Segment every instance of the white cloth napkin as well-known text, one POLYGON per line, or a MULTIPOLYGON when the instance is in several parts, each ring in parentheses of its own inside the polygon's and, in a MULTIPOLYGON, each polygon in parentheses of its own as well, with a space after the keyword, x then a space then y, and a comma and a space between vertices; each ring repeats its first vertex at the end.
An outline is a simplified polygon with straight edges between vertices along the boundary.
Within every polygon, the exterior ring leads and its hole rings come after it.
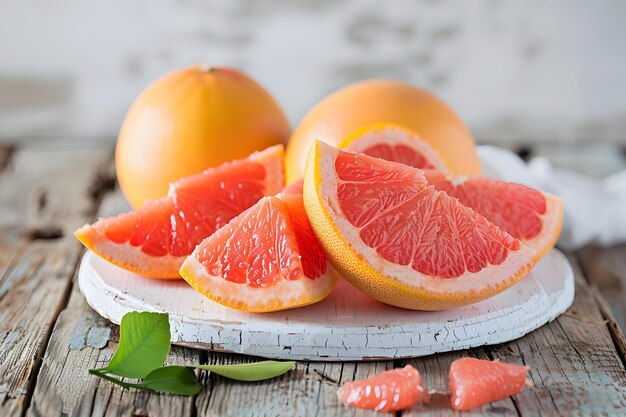
POLYGON ((514 153, 508 150, 492 146, 483 145, 478 147, 478 153, 482 163, 484 175, 512 182, 522 183, 547 192, 564 197, 564 215, 563 230, 558 243, 560 247, 569 250, 576 249, 590 243, 609 245, 626 242, 626 170, 602 179, 598 179, 569 170, 556 168, 545 158, 537 157, 527 163, 514 153))

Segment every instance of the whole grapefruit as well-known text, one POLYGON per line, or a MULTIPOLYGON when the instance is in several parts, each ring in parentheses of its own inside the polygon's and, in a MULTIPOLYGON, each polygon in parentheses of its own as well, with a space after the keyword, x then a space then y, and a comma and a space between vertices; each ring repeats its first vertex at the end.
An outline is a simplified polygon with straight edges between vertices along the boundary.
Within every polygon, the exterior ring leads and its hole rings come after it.
POLYGON ((377 123, 392 123, 400 125, 413 131, 440 153, 453 174, 479 174, 481 170, 479 160, 475 151, 475 143, 468 129, 452 109, 439 99, 428 92, 403 82, 388 80, 366 80, 345 87, 327 96, 307 113, 293 133, 287 149, 286 160, 286 180, 290 183, 302 177, 308 151, 315 140, 319 139, 333 146, 340 146, 346 137, 365 126, 377 123))
POLYGON ((251 78, 239 71, 231 68, 194 66, 169 73, 148 86, 133 103, 123 123, 116 145, 115 160, 119 184, 129 203, 136 208, 140 207, 145 201, 165 196, 170 182, 231 160, 240 159, 255 151, 264 149, 272 145, 285 144, 290 134, 290 128, 287 120, 279 106, 269 93, 251 78))

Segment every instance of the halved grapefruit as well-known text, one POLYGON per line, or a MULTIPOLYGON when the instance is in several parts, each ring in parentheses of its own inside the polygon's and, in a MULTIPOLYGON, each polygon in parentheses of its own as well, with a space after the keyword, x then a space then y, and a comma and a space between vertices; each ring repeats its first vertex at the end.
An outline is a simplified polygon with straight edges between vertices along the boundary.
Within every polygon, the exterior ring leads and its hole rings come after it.
POLYGON ((265 197, 202 242, 185 261, 180 270, 180 274, 192 287, 212 300, 229 307, 250 312, 270 312, 309 305, 325 298, 336 285, 337 275, 330 266, 310 227, 302 201, 302 194, 286 192, 274 197, 265 197))
POLYGON ((272 195, 280 191, 284 183, 283 166, 284 149, 282 145, 277 145, 252 154, 247 158, 226 163, 172 183, 167 197, 146 202, 142 208, 114 217, 100 219, 92 225, 86 225, 75 231, 75 236, 88 248, 103 258, 121 267, 148 277, 161 278, 180 278, 178 271, 184 260, 202 240, 230 221, 234 217, 254 204, 265 195, 272 195))
POLYGON ((346 138, 339 147, 358 153, 362 153, 367 155, 405 164, 419 169, 435 169, 444 172, 449 172, 446 164, 438 152, 427 142, 421 139, 418 134, 397 124, 385 123, 379 123, 363 127, 346 138))
POLYGON ((457 198, 462 204, 471 208, 513 236, 519 239, 537 252, 537 258, 541 257, 554 246, 561 232, 563 216, 563 201, 560 197, 539 191, 524 185, 487 178, 462 176, 453 178, 435 170, 426 170, 425 176, 429 184, 453 197, 457 198))
POLYGON ((429 396, 427 391, 424 387, 418 370, 408 364, 404 367, 382 372, 364 380, 357 380, 346 383, 337 391, 338 400, 349 406, 382 412, 389 412, 409 409, 418 403, 428 402, 429 396))
POLYGON ((483 360, 467 357, 456 360, 452 363, 449 371, 451 398, 451 405, 454 410, 461 411, 470 410, 488 403, 506 398, 522 391, 526 384, 526 375, 530 367, 496 361, 483 360))
POLYGON ((340 150, 317 140, 311 149, 304 175, 304 203, 312 228, 331 262, 342 276, 367 294, 383 302, 400 307, 423 310, 441 310, 468 304, 487 298, 509 287, 525 276, 535 263, 535 252, 530 248, 454 198, 429 186, 421 170, 402 164, 340 150))

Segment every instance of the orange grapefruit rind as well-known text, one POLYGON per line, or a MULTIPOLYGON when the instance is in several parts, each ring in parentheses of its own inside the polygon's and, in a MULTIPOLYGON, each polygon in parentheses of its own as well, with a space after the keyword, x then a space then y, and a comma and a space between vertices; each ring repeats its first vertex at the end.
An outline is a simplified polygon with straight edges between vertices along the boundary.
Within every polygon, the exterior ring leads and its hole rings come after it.
POLYGON ((433 145, 421 139, 418 134, 398 124, 390 123, 376 123, 374 124, 365 126, 355 131, 342 141, 338 148, 346 149, 358 153, 363 153, 363 151, 370 147, 383 144, 392 146, 401 145, 407 146, 423 156, 438 170, 445 173, 449 171, 448 166, 445 160, 433 145))
POLYGON ((196 65, 168 73, 153 82, 133 102, 120 129, 115 151, 115 164, 120 188, 133 208, 140 208, 145 202, 165 195, 171 182, 232 160, 242 159, 255 150, 260 150, 276 144, 286 143, 291 131, 288 121, 276 100, 257 82, 244 73, 233 68, 200 66, 196 65))
POLYGON ((536 253, 531 249, 523 244, 518 251, 510 253, 505 263, 498 265, 491 265, 475 273, 468 272, 461 278, 437 279, 420 273, 408 267, 389 262, 374 250, 363 243, 360 238, 358 229, 349 222, 342 213, 337 197, 337 180, 334 168, 337 155, 341 151, 317 140, 312 147, 308 156, 304 179, 304 204, 312 227, 322 247, 338 272, 355 286, 365 293, 383 302, 404 308, 422 310, 438 310, 449 309, 473 303, 490 297, 513 285, 527 274, 534 265, 536 253))

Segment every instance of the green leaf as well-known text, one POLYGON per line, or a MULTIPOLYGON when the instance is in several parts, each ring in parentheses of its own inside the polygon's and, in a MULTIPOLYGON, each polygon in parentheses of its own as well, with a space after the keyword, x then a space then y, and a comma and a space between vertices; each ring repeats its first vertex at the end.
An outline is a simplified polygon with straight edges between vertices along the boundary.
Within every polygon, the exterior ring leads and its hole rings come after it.
POLYGON ((108 366, 103 371, 124 377, 133 378, 144 378, 154 370, 163 366, 170 349, 170 328, 167 314, 147 312, 130 312, 123 316, 120 327, 120 339, 118 347, 108 366))
POLYGON ((193 368, 205 369, 228 378, 243 381, 258 381, 272 378, 284 374, 294 367, 295 362, 262 361, 254 363, 230 365, 197 365, 193 367, 177 366, 162 367, 170 349, 170 328, 167 314, 144 312, 130 312, 123 317, 120 328, 120 342, 116 351, 108 366, 102 369, 90 369, 89 373, 126 388, 134 388, 157 392, 162 392, 188 396, 197 394, 203 386, 197 381, 193 368), (141 383, 125 382, 109 374, 130 378, 143 378, 141 383))
POLYGON ((231 379, 242 381, 257 381, 269 379, 283 374, 294 368, 295 362, 291 361, 279 362, 281 361, 262 361, 253 363, 229 365, 194 365, 195 368, 203 369, 231 379))
POLYGON ((143 379, 142 386, 153 391, 189 396, 197 394, 201 390, 202 386, 197 380, 196 375, 191 367, 180 366, 168 366, 154 370, 143 379))

